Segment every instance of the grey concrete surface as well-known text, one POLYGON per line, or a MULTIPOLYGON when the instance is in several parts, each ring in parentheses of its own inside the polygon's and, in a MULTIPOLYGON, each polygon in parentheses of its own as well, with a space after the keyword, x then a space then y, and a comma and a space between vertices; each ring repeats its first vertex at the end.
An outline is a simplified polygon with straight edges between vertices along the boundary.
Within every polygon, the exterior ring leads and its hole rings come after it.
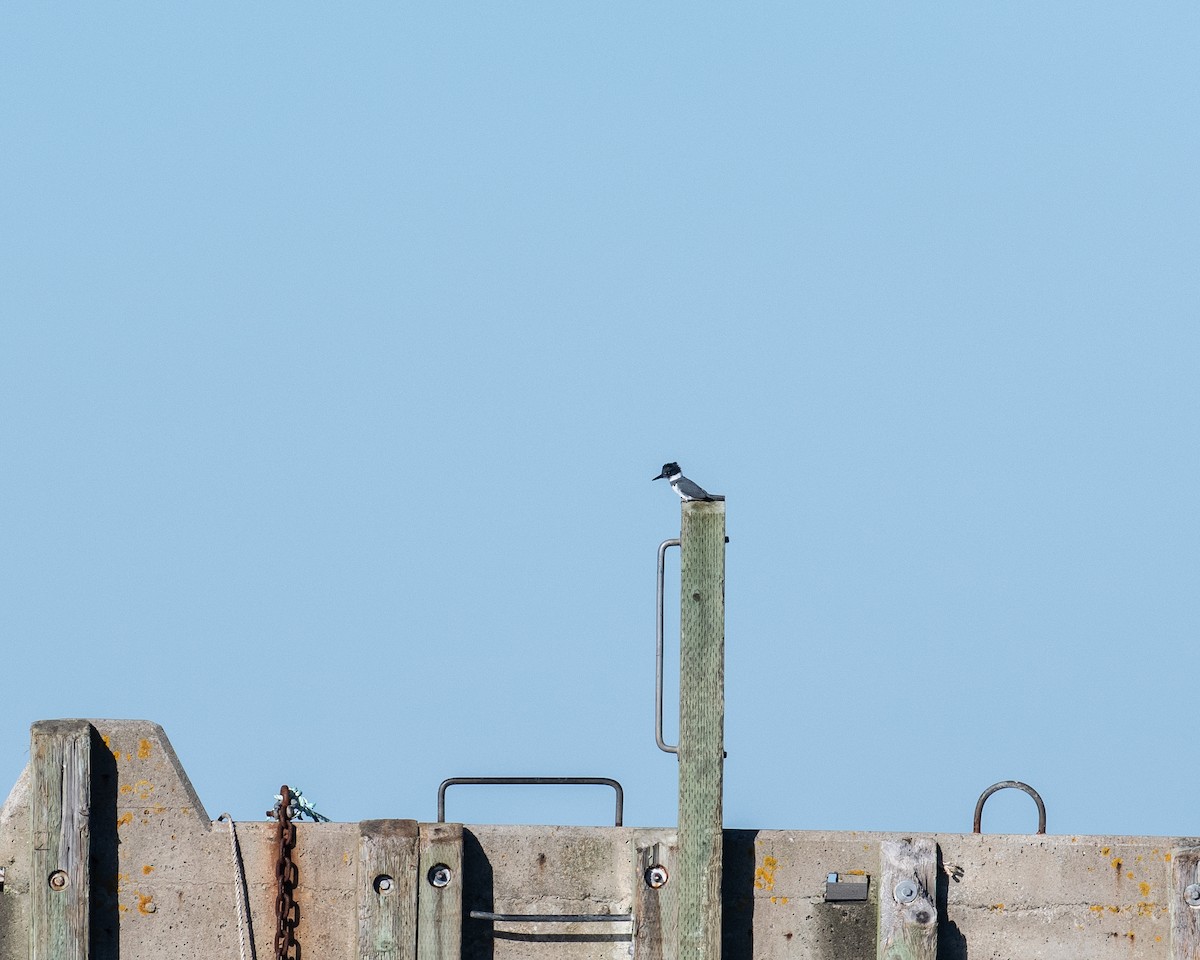
MULTIPOLYGON (((938 960, 1164 960, 1185 954, 1172 952, 1172 917, 1193 922, 1172 860, 1181 851, 1200 846, 1197 838, 1059 836, 937 835, 938 960)), ((463 956, 483 960, 573 960, 577 958, 673 958, 671 870, 676 840, 674 828, 467 825, 463 842, 463 956), (600 923, 471 920, 470 911, 509 914, 635 914, 635 919, 600 923), (669 880, 658 890, 646 885, 646 869, 653 864, 665 867, 669 880)), ((212 821, 193 789, 160 727, 141 721, 92 721, 115 757, 113 803, 95 808, 93 890, 94 960, 240 957, 235 873, 227 823, 212 821)), ((728 960, 859 960, 874 957, 879 899, 880 845, 898 834, 785 831, 725 831, 723 959, 728 960), (867 901, 825 902, 826 878, 831 873, 869 883, 867 901)), ((360 825, 301 823, 297 840, 302 960, 352 960, 359 956, 356 894, 360 825)), ((0 958, 22 960, 29 956, 30 900, 31 860, 29 779, 19 779, 0 812, 0 958)), ((274 957, 274 822, 238 823, 256 957, 274 957)))

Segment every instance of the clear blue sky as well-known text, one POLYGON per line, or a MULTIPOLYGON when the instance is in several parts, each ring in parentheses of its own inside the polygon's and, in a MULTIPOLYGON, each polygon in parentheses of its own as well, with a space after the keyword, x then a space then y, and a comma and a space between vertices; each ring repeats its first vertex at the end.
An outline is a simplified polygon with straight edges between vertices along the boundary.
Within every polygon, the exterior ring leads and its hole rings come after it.
MULTIPOLYGON (((285 780, 334 818, 434 817, 436 784, 449 775, 610 775, 625 783, 629 824, 673 824, 677 766, 652 741, 654 551, 679 530, 678 500, 652 478, 667 459, 728 499, 727 826, 969 832, 974 798, 996 779, 1026 779, 1044 793, 1053 833, 1196 834, 1195 693, 1200 641, 1200 9, 1193 3, 528 4, 9 4, 0 15, 0 300, 0 606, 5 682, 0 704, 0 794, 26 763, 30 722, 60 716, 143 717, 163 724, 210 813, 258 819, 285 780)), ((612 807, 601 791, 459 791, 447 800, 451 820, 601 823, 612 807)), ((992 800, 988 829, 1030 830, 1033 806, 1017 794, 992 800)))

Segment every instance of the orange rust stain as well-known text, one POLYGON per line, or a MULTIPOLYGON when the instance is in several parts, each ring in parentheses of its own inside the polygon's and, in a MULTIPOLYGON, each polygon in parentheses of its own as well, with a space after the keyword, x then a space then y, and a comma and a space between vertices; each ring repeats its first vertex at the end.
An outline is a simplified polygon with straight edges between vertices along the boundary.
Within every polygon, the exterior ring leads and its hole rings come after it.
POLYGON ((147 895, 137 894, 139 902, 138 905, 138 911, 143 914, 149 914, 155 912, 149 908, 153 900, 153 895, 147 895))
POLYGON ((754 884, 756 889, 764 889, 769 890, 773 889, 774 883, 774 874, 778 864, 777 860, 773 857, 765 856, 762 867, 756 868, 754 884))
POLYGON ((1139 885, 1139 889, 1143 897, 1148 897, 1151 887, 1149 883, 1145 882, 1141 882, 1139 885))
POLYGON ((144 875, 148 875, 153 872, 155 868, 151 865, 147 864, 142 866, 142 872, 144 875))
POLYGON ((146 759, 150 757, 151 753, 151 742, 147 739, 141 739, 138 744, 137 755, 138 759, 146 759))
POLYGON ((117 827, 119 828, 132 822, 133 817, 132 813, 127 812, 120 817, 117 822, 117 827))

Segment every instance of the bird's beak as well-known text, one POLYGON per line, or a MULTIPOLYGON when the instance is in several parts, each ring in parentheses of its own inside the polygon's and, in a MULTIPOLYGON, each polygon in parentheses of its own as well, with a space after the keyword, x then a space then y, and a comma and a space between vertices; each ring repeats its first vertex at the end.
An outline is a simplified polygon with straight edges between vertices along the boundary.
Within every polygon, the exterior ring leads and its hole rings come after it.
POLYGON ((659 475, 651 479, 654 480, 661 479, 665 477, 665 474, 661 473, 659 475))

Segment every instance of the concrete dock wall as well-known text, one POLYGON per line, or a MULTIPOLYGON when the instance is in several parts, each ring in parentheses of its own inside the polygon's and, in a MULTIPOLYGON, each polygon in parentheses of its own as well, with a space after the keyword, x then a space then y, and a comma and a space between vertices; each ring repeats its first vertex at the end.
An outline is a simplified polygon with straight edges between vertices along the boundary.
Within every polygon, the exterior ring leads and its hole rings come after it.
MULTIPOLYGON (((888 955, 882 943, 908 925, 934 946, 896 947, 893 955, 926 949, 938 960, 1163 960, 1197 956, 1195 891, 1197 838, 970 835, 913 836, 857 832, 724 831, 722 956, 727 960, 853 960, 888 955), (929 862, 908 867, 894 863, 897 849, 929 862)), ((678 839, 673 828, 463 825, 422 824, 400 819, 359 823, 298 823, 295 856, 302 960, 460 956, 480 960, 527 960, 637 957, 674 960, 677 942, 673 876, 678 839), (589 916, 587 922, 495 918, 589 916)), ((90 960, 239 957, 247 933, 257 958, 274 958, 277 824, 269 821, 236 824, 250 922, 238 921, 241 888, 228 823, 214 821, 196 796, 161 727, 141 721, 92 721, 98 745, 90 769, 86 917, 54 922, 84 925, 90 960)), ((70 955, 39 914, 55 909, 55 897, 86 892, 55 888, 45 856, 67 856, 36 830, 39 777, 27 769, 0 812, 0 956, 6 960, 70 955)))

